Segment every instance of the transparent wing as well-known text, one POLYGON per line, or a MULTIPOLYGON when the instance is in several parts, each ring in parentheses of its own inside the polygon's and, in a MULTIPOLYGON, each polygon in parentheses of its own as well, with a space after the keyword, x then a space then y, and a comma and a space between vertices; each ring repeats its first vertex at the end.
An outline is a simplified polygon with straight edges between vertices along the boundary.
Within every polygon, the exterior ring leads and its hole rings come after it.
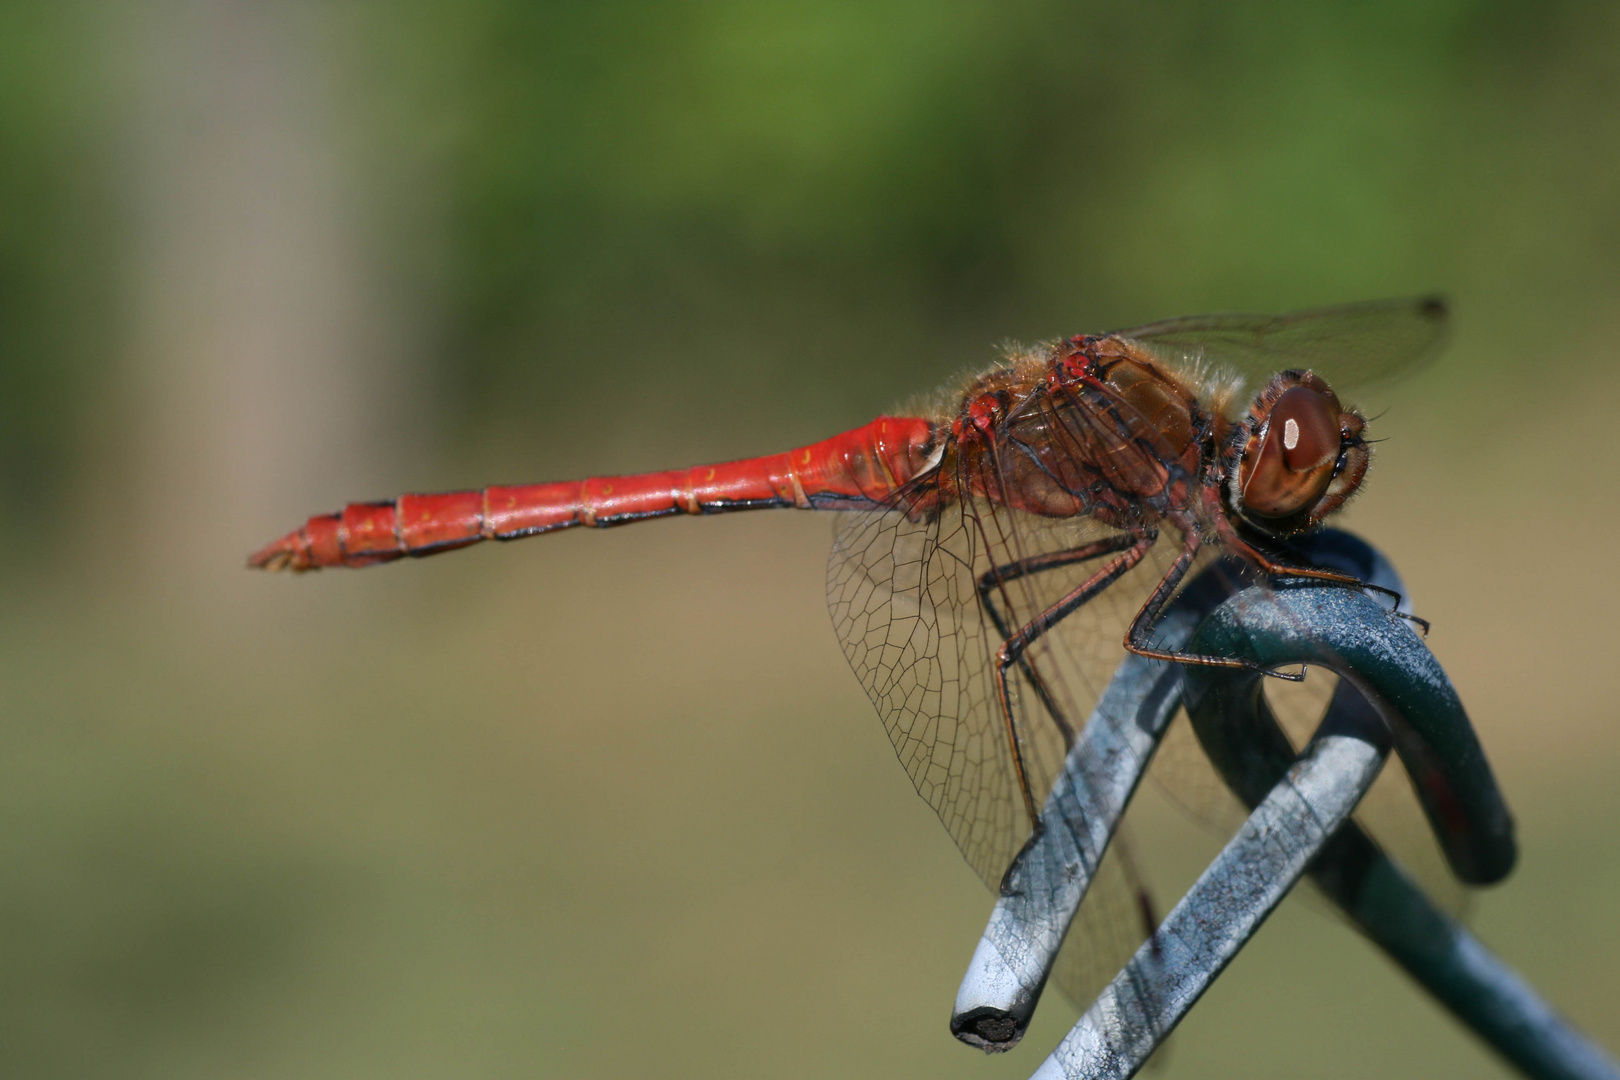
POLYGON ((1143 875, 1142 863, 1134 849, 1128 813, 1098 868, 1084 902, 1064 940, 1051 975, 1061 992, 1079 1009, 1085 1009, 1132 957, 1166 912, 1155 907, 1150 888, 1143 875))
MULTIPOLYGON (((926 519, 914 520, 902 509, 848 514, 839 526, 829 567, 828 591, 833 623, 852 667, 874 703, 903 767, 980 877, 994 889, 1030 831, 1013 755, 1013 745, 994 690, 994 656, 1004 638, 996 619, 1009 628, 1019 627, 1095 573, 1106 557, 1010 581, 981 599, 981 582, 992 570, 1032 557, 1077 549, 1113 533, 1090 518, 1053 522, 974 500, 950 505, 926 519)), ((1120 656, 1125 627, 1160 575, 1150 558, 1035 645, 1011 681, 1015 733, 1036 805, 1046 797, 1077 725, 1084 722, 1120 656)))
MULTIPOLYGON (((994 890, 1030 832, 1006 726, 995 695, 992 671, 1004 627, 1017 628, 1083 583, 1118 552, 1017 579, 981 595, 985 574, 1020 560, 1074 550, 1119 536, 1094 518, 1051 519, 1015 512, 983 500, 967 500, 925 517, 899 508, 848 515, 839 526, 829 568, 829 600, 835 627, 852 666, 873 701, 904 768, 981 879, 994 890)), ((1045 800, 1077 729, 1087 721, 1121 657, 1126 629, 1178 549, 1175 537, 1166 537, 1130 572, 1039 640, 1011 680, 1017 741, 1037 806, 1045 800)), ((1153 929, 1143 916, 1152 910, 1143 874, 1121 842, 1115 841, 1089 891, 1059 964, 1058 985, 1076 1003, 1088 1002, 1153 929)))
POLYGON ((1137 342, 1176 369, 1223 367, 1245 377, 1252 390, 1279 370, 1305 367, 1317 371, 1339 389, 1362 386, 1413 371, 1438 355, 1446 335, 1448 312, 1446 303, 1436 296, 1363 302, 1276 315, 1228 313, 1177 318, 1117 332, 1118 336, 1137 342))
POLYGON ((994 885, 1016 849, 1019 807, 1009 747, 996 731, 986 659, 995 647, 978 607, 976 577, 987 564, 982 537, 957 507, 925 521, 910 520, 904 509, 850 513, 840 521, 829 566, 828 595, 833 623, 849 662, 874 703, 900 761, 921 796, 933 808, 977 874, 994 885))

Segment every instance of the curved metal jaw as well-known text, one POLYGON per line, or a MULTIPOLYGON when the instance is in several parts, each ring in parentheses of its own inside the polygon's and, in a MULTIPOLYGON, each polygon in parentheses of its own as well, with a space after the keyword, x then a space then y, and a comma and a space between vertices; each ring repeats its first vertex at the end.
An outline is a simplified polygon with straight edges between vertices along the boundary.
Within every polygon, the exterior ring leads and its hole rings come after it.
MULTIPOLYGON (((1429 900, 1349 818, 1393 745, 1419 786, 1426 813, 1454 872, 1474 884, 1501 879, 1516 855, 1510 817, 1470 726, 1443 672, 1409 625, 1363 592, 1317 585, 1247 590, 1233 597, 1210 575, 1186 590, 1159 629, 1173 647, 1251 658, 1267 665, 1323 663, 1344 676, 1313 740, 1298 757, 1266 705, 1258 674, 1241 670, 1173 665, 1132 656, 1124 661, 1078 740, 1044 808, 1041 827, 1011 867, 957 997, 951 1028, 964 1041, 991 1051, 1013 1046, 1026 1029, 1064 937, 1141 776, 1177 707, 1185 703, 1206 754, 1253 815, 1035 1074, 1041 1078, 1124 1077, 1135 1073, 1291 888, 1307 872, 1367 935, 1493 1047, 1532 1077, 1620 1077, 1615 1064, 1563 1021, 1512 972, 1429 900)), ((1399 593, 1401 582, 1382 555, 1349 534, 1327 530, 1300 544, 1308 558, 1399 593)))

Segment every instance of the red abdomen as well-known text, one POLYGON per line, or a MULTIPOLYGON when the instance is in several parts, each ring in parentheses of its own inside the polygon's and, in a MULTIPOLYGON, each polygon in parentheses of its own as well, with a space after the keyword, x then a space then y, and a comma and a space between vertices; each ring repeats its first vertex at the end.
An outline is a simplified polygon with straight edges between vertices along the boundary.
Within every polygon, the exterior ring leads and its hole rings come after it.
POLYGON ((403 495, 390 502, 349 504, 341 513, 318 516, 249 557, 250 567, 298 571, 335 566, 360 567, 409 555, 421 556, 462 547, 487 539, 508 540, 575 526, 602 527, 679 513, 701 514, 764 508, 857 509, 883 505, 900 486, 929 466, 938 438, 932 423, 920 418, 881 417, 867 425, 783 454, 673 471, 427 495, 403 495))

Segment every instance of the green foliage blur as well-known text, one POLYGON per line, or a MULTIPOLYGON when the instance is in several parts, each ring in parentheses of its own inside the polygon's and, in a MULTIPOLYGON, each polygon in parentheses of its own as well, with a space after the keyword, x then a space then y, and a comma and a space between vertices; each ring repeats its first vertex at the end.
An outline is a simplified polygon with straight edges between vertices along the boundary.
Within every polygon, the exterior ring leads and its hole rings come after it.
MULTIPOLYGON (((1614 13, 1603 5, 1483 2, 1406 5, 960 3, 425 3, 303 10, 337 75, 331 80, 385 272, 432 295, 437 314, 422 347, 434 416, 454 452, 490 432, 548 447, 677 439, 714 452, 782 433, 806 437, 875 412, 986 360, 1001 339, 1037 339, 1206 309, 1273 309, 1445 287, 1472 333, 1502 342, 1469 357, 1473 374, 1501 377, 1523 347, 1552 338, 1573 349, 1612 334, 1620 139, 1614 13), (413 246, 387 238, 425 204, 433 240, 413 246), (394 198, 404 172, 417 186, 394 198)), ((125 26, 92 6, 7 4, 0 61, 0 499, 7 535, 37 554, 55 547, 128 348, 131 282, 142 273, 121 75, 125 26)))
MULTIPOLYGON (((1615 177, 1620 171, 1613 13, 1583 4, 1164 5, 1028 3, 1007 4, 474 4, 426 9, 402 20, 386 71, 396 137, 443 154, 451 259, 445 345, 436 363, 454 401, 483 424, 492 405, 525 426, 565 424, 570 438, 617 425, 728 425, 751 409, 844 420, 986 357, 998 339, 1049 337, 1200 310, 1271 309, 1445 287, 1476 326, 1505 300, 1528 326, 1518 339, 1578 334, 1614 291, 1615 177), (420 82, 421 40, 452 43, 420 82)), ((1482 362, 1505 368, 1505 348, 1482 362)))
MULTIPOLYGON (((313 513, 398 492, 663 468, 780 450, 866 421, 992 360, 997 346, 1222 309, 1276 310, 1442 289, 1454 302, 1457 335, 1445 356, 1377 407, 1378 462, 1349 519, 1401 565, 1519 816, 1524 865, 1479 905, 1480 932, 1601 1042, 1620 1040, 1614 705, 1620 674, 1610 660, 1620 490, 1609 467, 1620 293, 1620 6, 1572 2, 1292 3, 532 0, 17 2, 0 4, 0 784, 0 1076, 1027 1076, 1073 1016, 1049 1005, 1021 1051, 986 1063, 945 1034, 949 998, 990 903, 905 780, 827 629, 820 594, 825 522, 755 514, 482 548, 442 560, 287 580, 242 571, 245 554, 313 513)), ((1289 906, 1275 917, 1178 1034, 1173 1075, 1476 1076, 1500 1067, 1339 924, 1289 906)), ((1166 842, 1169 861, 1196 873, 1201 856, 1166 842)))
POLYGON ((118 241, 114 210, 117 185, 109 170, 115 147, 108 116, 107 86, 96 70, 98 59, 85 14, 44 5, 7 5, 0 13, 0 123, 0 387, 0 537, 13 544, 31 541, 34 551, 44 550, 67 524, 57 517, 69 503, 62 489, 84 479, 87 402, 118 363, 108 346, 117 339, 111 258, 118 241))

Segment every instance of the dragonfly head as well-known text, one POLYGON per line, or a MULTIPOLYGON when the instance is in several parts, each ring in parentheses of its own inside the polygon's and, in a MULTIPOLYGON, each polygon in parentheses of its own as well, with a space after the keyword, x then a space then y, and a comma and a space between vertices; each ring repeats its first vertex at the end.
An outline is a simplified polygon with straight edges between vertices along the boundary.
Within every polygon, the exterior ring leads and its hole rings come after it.
POLYGON ((1290 370, 1275 375, 1255 400, 1238 431, 1236 467, 1229 470, 1229 498, 1239 514, 1254 526, 1274 535, 1289 535, 1309 529, 1339 507, 1359 488, 1370 458, 1364 437, 1365 419, 1353 409, 1345 409, 1329 385, 1312 371, 1290 370))

